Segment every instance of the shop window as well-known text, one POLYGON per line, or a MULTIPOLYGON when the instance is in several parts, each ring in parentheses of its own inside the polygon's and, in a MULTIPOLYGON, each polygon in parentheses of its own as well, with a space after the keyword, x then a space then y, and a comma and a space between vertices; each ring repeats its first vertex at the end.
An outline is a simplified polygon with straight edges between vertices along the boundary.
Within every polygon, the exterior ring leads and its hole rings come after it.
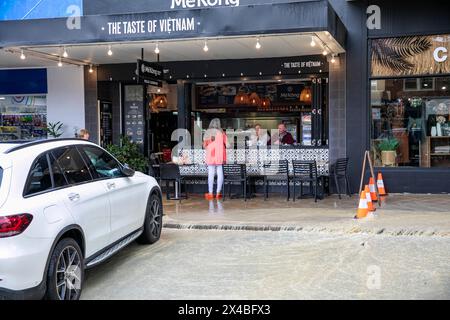
POLYGON ((4 97, 0 97, 0 141, 9 140, 26 140, 43 139, 47 138, 46 125, 47 127, 47 113, 46 96, 6 96, 4 97))
POLYGON ((404 91, 433 91, 434 89, 434 79, 432 78, 415 78, 411 79, 405 79, 404 82, 404 91))
POLYGON ((371 150, 376 166, 421 167, 450 167, 450 77, 422 77, 420 78, 371 80, 371 115, 372 119, 371 150))

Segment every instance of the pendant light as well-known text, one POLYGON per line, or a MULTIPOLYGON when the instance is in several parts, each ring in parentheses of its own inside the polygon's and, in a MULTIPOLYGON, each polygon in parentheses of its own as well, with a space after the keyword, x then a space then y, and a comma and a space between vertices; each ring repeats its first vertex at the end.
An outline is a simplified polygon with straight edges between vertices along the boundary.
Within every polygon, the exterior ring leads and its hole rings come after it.
POLYGON ((271 101, 269 97, 266 97, 262 99, 261 102, 261 106, 264 108, 270 108, 271 104, 271 101))
POLYGON ((21 60, 25 60, 26 58, 25 54, 24 53, 23 49, 22 48, 20 58, 21 60))
POLYGON ((311 88, 309 87, 304 87, 304 88, 301 92, 300 97, 300 101, 303 102, 307 103, 311 103, 312 99, 312 95, 311 88))
POLYGON ((160 54, 159 44, 157 43, 156 42, 155 51, 154 49, 155 54, 160 54))
POLYGON ((61 55, 59 58, 58 65, 57 63, 58 67, 62 67, 64 65, 62 64, 61 55))
POLYGON ((66 48, 67 47, 64 47, 63 56, 65 58, 69 57, 68 56, 68 54, 66 48))
POLYGON ((209 50, 208 43, 207 45, 207 40, 205 40, 204 43, 203 51, 206 52, 210 51, 209 50))
POLYGON ((256 92, 252 92, 254 93, 251 93, 249 97, 250 103, 253 106, 260 106, 261 104, 261 100, 259 96, 256 92))
POLYGON ((316 43, 314 39, 314 36, 312 36, 311 39, 311 44, 310 42, 311 47, 315 47, 316 45, 316 43))
POLYGON ((113 54, 111 45, 109 45, 108 48, 108 53, 107 51, 108 56, 112 56, 113 54))

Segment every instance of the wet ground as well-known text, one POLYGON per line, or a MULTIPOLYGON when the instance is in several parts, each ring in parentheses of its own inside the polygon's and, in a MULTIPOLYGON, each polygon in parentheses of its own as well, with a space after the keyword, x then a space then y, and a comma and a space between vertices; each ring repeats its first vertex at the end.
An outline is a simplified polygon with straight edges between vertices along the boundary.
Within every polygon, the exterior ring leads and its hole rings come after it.
POLYGON ((153 246, 143 246, 135 244, 125 249, 106 263, 87 272, 87 280, 82 299, 450 299, 450 238, 433 236, 401 236, 356 234, 346 235, 298 232, 186 230, 164 229, 161 240, 153 246))

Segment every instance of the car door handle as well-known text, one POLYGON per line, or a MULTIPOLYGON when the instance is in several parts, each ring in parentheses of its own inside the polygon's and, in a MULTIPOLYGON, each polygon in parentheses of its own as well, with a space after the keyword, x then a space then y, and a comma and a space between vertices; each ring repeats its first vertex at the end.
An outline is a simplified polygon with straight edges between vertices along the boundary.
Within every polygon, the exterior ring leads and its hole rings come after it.
POLYGON ((111 182, 109 182, 108 184, 107 182, 107 187, 109 190, 113 189, 117 188, 116 187, 115 183, 111 182))
POLYGON ((68 196, 69 200, 73 202, 75 202, 79 200, 80 200, 80 195, 77 193, 70 193, 68 196))

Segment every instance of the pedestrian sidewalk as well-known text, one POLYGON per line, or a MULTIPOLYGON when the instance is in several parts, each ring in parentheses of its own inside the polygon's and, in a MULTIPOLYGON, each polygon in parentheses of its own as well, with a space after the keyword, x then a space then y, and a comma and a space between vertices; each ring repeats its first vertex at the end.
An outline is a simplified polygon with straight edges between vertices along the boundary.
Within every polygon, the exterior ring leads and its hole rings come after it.
POLYGON ((395 236, 427 236, 450 237, 450 195, 426 195, 390 194, 373 215, 361 220, 352 219, 356 213, 359 199, 356 195, 352 197, 343 196, 341 200, 334 195, 316 203, 311 199, 305 199, 287 202, 284 198, 272 196, 266 202, 261 195, 246 202, 240 199, 221 201, 214 200, 209 202, 198 196, 192 196, 189 200, 177 201, 165 201, 164 206, 165 212, 164 227, 169 228, 195 229, 238 230, 273 231, 291 231, 348 234, 362 233, 369 234, 381 234, 395 236))

